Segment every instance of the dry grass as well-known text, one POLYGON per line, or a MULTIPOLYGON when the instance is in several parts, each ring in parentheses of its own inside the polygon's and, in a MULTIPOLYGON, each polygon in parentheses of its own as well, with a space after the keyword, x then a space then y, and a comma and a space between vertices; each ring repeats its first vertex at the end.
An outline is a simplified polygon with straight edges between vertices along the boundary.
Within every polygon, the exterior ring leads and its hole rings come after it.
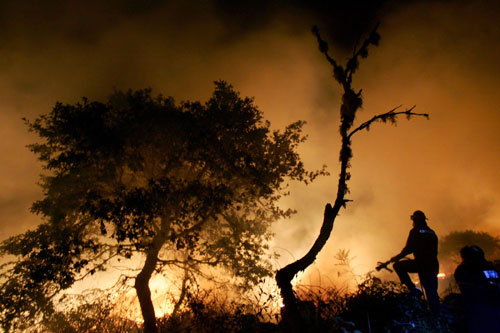
MULTIPOLYGON (((409 297, 401 285, 391 282, 385 282, 373 277, 369 276, 354 293, 344 294, 333 288, 309 287, 297 287, 299 297, 303 302, 300 308, 307 327, 314 332, 454 332, 459 325, 458 318, 460 310, 456 294, 449 296, 443 301, 443 313, 439 319, 432 316, 427 309, 425 301, 409 297)), ((227 296, 216 290, 190 289, 183 304, 176 313, 158 319, 159 332, 281 332, 285 330, 280 325, 280 313, 276 307, 279 302, 274 296, 258 289, 253 295, 247 295, 236 300, 227 296)), ((92 303, 56 313, 50 320, 46 322, 42 331, 59 332, 141 332, 141 325, 118 314, 113 314, 113 304, 102 294, 92 303)))

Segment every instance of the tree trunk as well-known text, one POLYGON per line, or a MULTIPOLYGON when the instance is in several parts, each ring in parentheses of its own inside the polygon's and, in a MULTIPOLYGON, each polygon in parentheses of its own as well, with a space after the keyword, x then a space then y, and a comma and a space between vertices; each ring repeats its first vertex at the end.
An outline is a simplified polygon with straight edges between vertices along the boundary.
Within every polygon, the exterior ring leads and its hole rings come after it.
POLYGON ((332 231, 335 219, 341 208, 346 205, 345 195, 347 191, 347 187, 346 182, 349 177, 347 170, 351 156, 350 140, 345 131, 342 131, 342 147, 340 155, 341 165, 341 170, 339 176, 337 196, 333 207, 329 204, 325 205, 324 217, 320 232, 311 249, 301 258, 279 270, 276 274, 275 278, 283 300, 284 308, 282 312, 282 319, 288 331, 299 332, 309 329, 303 326, 305 321, 301 319, 301 314, 297 307, 298 303, 297 299, 292 288, 291 281, 298 272, 304 270, 314 262, 317 256, 328 240, 332 231))
POLYGON ((329 204, 326 205, 324 213, 324 217, 320 233, 310 250, 303 257, 279 270, 276 274, 276 279, 282 298, 283 298, 284 308, 282 315, 284 322, 294 331, 302 331, 301 326, 302 322, 300 314, 297 307, 298 301, 294 293, 291 282, 293 278, 299 271, 303 271, 314 262, 317 256, 328 240, 334 225, 335 218, 343 204, 338 204, 337 202, 343 202, 343 198, 341 201, 338 200, 333 207, 329 204))
POLYGON ((300 259, 284 267, 277 272, 276 276, 276 280, 281 292, 284 304, 286 308, 295 306, 296 301, 291 284, 291 281, 298 272, 304 270, 313 263, 317 255, 323 247, 328 239, 332 229, 335 216, 339 211, 335 212, 331 205, 327 204, 325 208, 324 218, 320 233, 311 249, 300 259))
POLYGON ((341 153, 341 169, 339 177, 337 197, 333 207, 329 204, 325 205, 324 217, 320 232, 316 240, 311 248, 303 257, 279 270, 276 275, 276 280, 282 296, 285 307, 293 311, 296 306, 297 301, 291 285, 291 281, 298 272, 304 270, 313 263, 317 256, 328 240, 332 231, 335 219, 341 209, 347 202, 344 198, 347 190, 346 181, 349 177, 347 171, 350 158, 350 140, 347 135, 343 135, 343 143, 341 153))
MULTIPOLYGON (((348 132, 353 123, 357 109, 361 106, 361 92, 355 93, 351 87, 351 77, 356 68, 356 66, 346 70, 335 62, 327 53, 328 48, 326 42, 321 39, 318 28, 314 27, 313 32, 317 37, 321 52, 324 53, 327 59, 334 68, 334 77, 341 84, 344 91, 342 98, 342 104, 340 110, 341 119, 340 130, 342 145, 340 152, 340 159, 341 165, 338 183, 336 199, 333 208, 330 204, 326 204, 323 223, 319 234, 311 249, 300 259, 286 266, 278 271, 276 275, 276 279, 284 304, 283 318, 288 324, 292 330, 296 331, 301 322, 300 315, 297 310, 297 299, 292 288, 291 281, 298 272, 304 270, 313 263, 317 256, 328 240, 334 225, 334 221, 340 210, 346 204, 345 195, 348 191, 346 182, 350 179, 350 175, 347 171, 352 154, 351 147, 351 142, 348 132)), ((359 50, 353 57, 353 63, 357 62, 359 50)), ((363 48, 367 46, 365 41, 363 48)))
POLYGON ((145 263, 142 270, 135 279, 135 287, 139 301, 144 322, 144 333, 156 333, 157 331, 155 312, 151 297, 151 292, 149 286, 149 281, 156 267, 158 259, 158 254, 165 240, 160 235, 156 235, 153 240, 152 246, 148 252, 145 263))

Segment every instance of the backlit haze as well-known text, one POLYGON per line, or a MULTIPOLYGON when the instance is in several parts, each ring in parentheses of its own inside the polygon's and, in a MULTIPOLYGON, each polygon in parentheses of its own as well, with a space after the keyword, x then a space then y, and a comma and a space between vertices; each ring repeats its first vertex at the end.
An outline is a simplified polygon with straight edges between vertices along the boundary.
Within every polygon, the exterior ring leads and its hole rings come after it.
POLYGON ((338 133, 340 89, 331 76, 331 68, 318 49, 310 28, 315 23, 330 44, 330 55, 343 63, 352 50, 352 43, 360 33, 369 31, 380 19, 381 43, 363 60, 353 82, 355 89, 363 89, 364 106, 357 116, 357 124, 399 105, 430 114, 430 121, 420 117, 407 121, 403 116, 396 126, 377 124, 354 136, 349 203, 337 219, 330 240, 304 276, 306 282, 328 284, 339 274, 334 256, 339 249, 349 249, 355 275, 375 269, 376 261, 387 260, 401 250, 411 227, 410 214, 418 208, 429 217, 429 224, 441 237, 452 231, 470 229, 500 235, 500 28, 498 21, 500 6, 497 1, 412 1, 405 5, 382 1, 367 12, 347 16, 349 8, 330 8, 331 13, 283 1, 267 6, 261 1, 233 8, 217 1, 196 3, 148 1, 146 5, 134 5, 134 1, 66 1, 37 5, 32 1, 2 1, 0 5, 0 216, 0 240, 36 226, 40 219, 28 211, 31 203, 42 196, 36 183, 42 167, 25 146, 38 139, 26 130, 21 117, 32 119, 51 110, 56 101, 75 104, 83 95, 92 100, 103 100, 115 89, 138 89, 151 87, 153 92, 172 96, 177 100, 206 100, 213 90, 213 80, 227 80, 244 96, 251 96, 275 129, 300 119, 307 121, 304 131, 309 137, 300 150, 307 169, 319 169, 325 163, 331 175, 317 179, 311 186, 291 185, 291 194, 282 203, 299 211, 292 219, 278 222, 274 227, 276 235, 270 247, 282 256, 276 263, 276 269, 304 255, 318 235, 325 204, 334 201, 337 189, 339 137, 338 133))

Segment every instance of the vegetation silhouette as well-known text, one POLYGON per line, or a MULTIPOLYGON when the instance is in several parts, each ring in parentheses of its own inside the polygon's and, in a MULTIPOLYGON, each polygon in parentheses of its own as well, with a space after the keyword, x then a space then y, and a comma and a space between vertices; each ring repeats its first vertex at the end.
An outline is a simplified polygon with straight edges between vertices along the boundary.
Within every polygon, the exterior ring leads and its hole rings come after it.
MULTIPOLYGON (((334 287, 308 286, 297 286, 297 296, 309 306, 303 308, 308 314, 308 328, 310 332, 350 332, 354 333, 365 332, 459 332, 463 324, 460 319, 461 312, 455 306, 452 310, 457 313, 443 312, 440 321, 440 329, 436 330, 436 318, 430 315, 425 300, 407 297, 401 284, 389 281, 383 281, 369 274, 361 280, 355 292, 347 293, 334 287)), ((187 291, 185 303, 177 313, 157 318, 158 331, 166 332, 286 332, 278 322, 279 314, 274 309, 278 305, 273 294, 259 291, 247 299, 227 297, 222 288, 198 288, 193 286, 187 291)), ((127 304, 114 304, 102 296, 92 294, 92 299, 83 306, 55 313, 39 332, 105 332, 122 333, 137 332, 141 330, 141 325, 129 319, 124 308, 127 304)))
POLYGON ((287 126, 284 131, 271 131, 269 122, 263 120, 261 112, 250 98, 243 98, 225 81, 217 81, 212 97, 204 104, 197 102, 175 103, 172 97, 152 96, 150 90, 114 92, 105 103, 87 101, 73 105, 57 103, 51 112, 31 121, 25 120, 29 130, 38 134, 42 141, 29 146, 43 164, 45 172, 40 179, 44 197, 33 204, 32 211, 44 219, 36 229, 4 240, 0 245, 1 255, 14 256, 13 260, 1 266, 2 274, 0 289, 0 318, 3 329, 23 329, 49 319, 55 311, 53 299, 76 282, 136 255, 143 260, 139 270, 124 279, 133 279, 143 318, 145 332, 156 332, 157 328, 149 281, 155 275, 177 266, 193 274, 203 274, 203 266, 222 267, 232 273, 241 289, 249 288, 272 272, 266 243, 272 235, 268 227, 277 219, 289 217, 294 211, 280 209, 276 203, 285 194, 288 181, 310 182, 326 171, 306 171, 296 149, 306 139, 301 133, 304 122, 298 121, 287 126))
POLYGON ((496 259, 500 258, 500 238, 483 231, 464 230, 462 231, 453 231, 440 239, 439 246, 439 253, 440 261, 445 261, 450 263, 450 265, 457 266, 455 265, 461 262, 460 251, 464 246, 478 245, 490 257, 496 259))
POLYGON ((324 54, 328 62, 332 66, 334 79, 341 85, 343 92, 340 110, 340 134, 342 143, 339 156, 340 164, 340 170, 337 188, 337 195, 333 205, 329 203, 325 206, 323 222, 318 236, 309 251, 301 258, 280 269, 276 274, 276 279, 284 304, 283 318, 286 325, 292 330, 299 331, 307 330, 307 327, 302 327, 298 309, 299 303, 291 284, 293 277, 299 272, 304 270, 314 262, 317 256, 326 243, 332 231, 335 219, 341 210, 350 200, 345 197, 349 192, 347 184, 351 176, 349 171, 352 154, 351 144, 353 135, 363 130, 369 130, 372 124, 376 122, 388 122, 394 124, 399 116, 404 115, 409 119, 414 116, 422 116, 429 118, 428 114, 413 112, 415 106, 403 111, 398 111, 399 106, 387 112, 375 116, 357 127, 353 128, 356 113, 362 107, 362 90, 355 91, 352 85, 352 78, 359 66, 359 59, 368 57, 368 47, 372 45, 377 46, 380 39, 377 29, 377 25, 359 47, 355 47, 352 57, 348 60, 345 66, 340 65, 328 54, 328 43, 321 38, 319 30, 316 26, 311 30, 317 39, 320 52, 324 54))

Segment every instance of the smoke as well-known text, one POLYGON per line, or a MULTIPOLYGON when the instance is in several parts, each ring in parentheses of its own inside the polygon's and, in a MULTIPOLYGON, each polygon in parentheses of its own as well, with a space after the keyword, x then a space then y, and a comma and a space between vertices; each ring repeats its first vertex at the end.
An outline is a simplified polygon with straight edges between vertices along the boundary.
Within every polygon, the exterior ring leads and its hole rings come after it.
MULTIPOLYGON (((334 276, 338 269, 335 265, 334 255, 338 249, 347 248, 355 258, 351 263, 357 275, 372 270, 378 260, 385 260, 401 251, 411 226, 410 215, 416 209, 423 210, 430 219, 429 223, 441 237, 454 230, 474 229, 498 234, 500 217, 498 207, 500 180, 496 171, 500 164, 498 127, 500 116, 496 110, 498 98, 495 94, 499 69, 496 59, 499 53, 498 41, 500 32, 493 19, 495 5, 486 2, 468 3, 415 4, 410 7, 400 9, 385 17, 381 28, 382 42, 362 64, 354 85, 364 90, 364 110, 358 114, 358 122, 402 104, 407 107, 417 104, 416 111, 430 113, 430 120, 418 119, 400 119, 396 127, 378 124, 354 138, 353 149, 351 192, 349 198, 354 200, 338 218, 331 239, 316 262, 326 276, 334 276)), ((295 240, 294 256, 300 257, 310 246, 319 232, 323 206, 318 204, 333 200, 334 196, 338 137, 334 130, 325 128, 325 118, 317 123, 309 117, 312 130, 309 144, 313 144, 319 156, 331 166, 332 177, 301 191, 308 194, 298 199, 299 217, 304 214, 304 222, 297 229, 302 237, 295 240)), ((338 101, 331 101, 332 112, 338 111, 338 101)), ((316 272, 311 272, 313 281, 317 281, 316 272)), ((293 230, 288 229, 286 234, 295 235, 293 230)))
POLYGON ((367 7, 359 5, 322 5, 320 0, 307 7, 296 0, 267 5, 262 1, 231 6, 220 0, 195 5, 187 2, 136 1, 46 1, 43 8, 35 2, 6 2, 0 4, 0 147, 3 152, 0 162, 0 238, 11 236, 36 225, 40 218, 28 213, 29 204, 42 195, 35 182, 42 167, 24 146, 37 139, 25 129, 21 117, 33 118, 50 110, 56 101, 75 103, 83 96, 102 100, 115 89, 137 89, 147 87, 180 100, 205 100, 212 91, 212 80, 228 80, 243 95, 252 96, 276 129, 299 119, 307 120, 305 131, 310 138, 300 149, 307 168, 316 169, 327 163, 331 174, 308 186, 292 184, 292 193, 282 204, 299 210, 293 218, 276 224, 273 249, 282 255, 276 266, 283 266, 306 253, 319 232, 325 204, 335 199, 337 186, 339 139, 338 128, 340 89, 331 76, 331 68, 319 51, 310 30, 311 24, 318 24, 324 36, 331 41, 331 54, 340 61, 347 58, 356 40, 380 19, 381 46, 370 49, 370 56, 362 62, 353 86, 363 90, 364 108, 358 115, 358 123, 401 104, 405 107, 417 105, 416 111, 430 113, 430 119, 399 120, 397 127, 379 123, 354 137, 350 202, 337 220, 330 240, 314 266, 325 276, 334 275, 337 269, 334 256, 340 248, 350 249, 354 273, 361 274, 373 269, 377 261, 387 259, 401 250, 411 227, 410 214, 417 209, 423 210, 439 236, 464 228, 500 233, 499 126, 500 122, 498 89, 500 33, 496 20, 499 5, 493 1, 428 2, 415 0, 404 5, 382 1, 367 7))

